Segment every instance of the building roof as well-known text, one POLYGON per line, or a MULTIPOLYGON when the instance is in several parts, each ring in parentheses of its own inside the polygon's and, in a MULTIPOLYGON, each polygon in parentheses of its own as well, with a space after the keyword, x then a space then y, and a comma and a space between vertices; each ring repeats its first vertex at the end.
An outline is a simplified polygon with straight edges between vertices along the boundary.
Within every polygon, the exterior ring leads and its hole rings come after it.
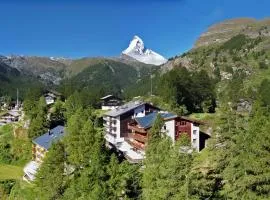
POLYGON ((113 97, 113 95, 106 95, 108 96, 105 96, 99 99, 104 100, 105 100, 105 99, 113 97))
POLYGON ((194 119, 184 116, 179 117, 184 120, 188 121, 192 123, 201 124, 199 125, 207 124, 203 121, 194 119))
POLYGON ((46 92, 47 93, 51 93, 57 96, 62 96, 62 94, 54 90, 47 89, 46 92))
POLYGON ((6 112, 1 115, 1 116, 5 117, 3 116, 8 116, 19 117, 20 115, 20 113, 16 110, 11 110, 7 112, 6 112))
POLYGON ((52 129, 48 132, 40 136, 33 140, 33 143, 38 145, 46 149, 47 150, 51 147, 52 143, 57 141, 63 137, 65 135, 64 126, 58 126, 52 129))
POLYGON ((122 99, 113 95, 109 95, 105 96, 101 98, 99 98, 103 101, 109 100, 112 99, 122 100, 122 99))
POLYGON ((155 112, 151 113, 143 117, 139 117, 135 118, 135 119, 139 125, 141 127, 145 129, 150 128, 152 126, 156 119, 158 114, 162 115, 161 116, 164 120, 173 119, 177 117, 177 115, 172 113, 167 112, 163 112, 157 113, 159 112, 155 112))
POLYGON ((105 115, 109 116, 116 117, 132 110, 140 106, 147 104, 147 103, 139 101, 133 101, 129 102, 110 111, 105 114, 105 115))
POLYGON ((8 114, 14 116, 15 117, 19 117, 20 115, 21 114, 17 112, 19 111, 13 110, 12 110, 8 112, 8 114))
POLYGON ((47 93, 43 96, 48 97, 56 98, 56 95, 53 93, 47 93))

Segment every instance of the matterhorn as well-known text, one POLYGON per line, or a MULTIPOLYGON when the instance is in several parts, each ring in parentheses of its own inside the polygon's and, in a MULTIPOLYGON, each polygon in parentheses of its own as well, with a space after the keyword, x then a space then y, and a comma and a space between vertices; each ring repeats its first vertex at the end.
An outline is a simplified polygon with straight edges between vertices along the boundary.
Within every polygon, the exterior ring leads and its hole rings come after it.
POLYGON ((123 55, 128 56, 139 61, 143 63, 155 65, 161 65, 167 62, 167 59, 162 56, 159 54, 149 49, 145 48, 143 40, 139 37, 138 36, 134 36, 134 37, 131 41, 128 48, 122 52, 123 55))

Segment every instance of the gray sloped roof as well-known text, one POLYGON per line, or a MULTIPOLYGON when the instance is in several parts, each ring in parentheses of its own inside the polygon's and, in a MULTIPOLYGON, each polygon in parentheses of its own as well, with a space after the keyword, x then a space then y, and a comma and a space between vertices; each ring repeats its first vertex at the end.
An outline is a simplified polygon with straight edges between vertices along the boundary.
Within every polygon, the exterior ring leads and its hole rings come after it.
POLYGON ((148 103, 137 101, 132 101, 130 102, 129 102, 121 106, 120 106, 117 108, 106 113, 105 115, 109 116, 116 117, 123 114, 136 108, 143 105, 147 104, 148 103))
POLYGON ((33 143, 38 145, 46 149, 47 151, 50 148, 54 141, 55 142, 56 142, 64 136, 66 132, 65 133, 64 126, 58 126, 52 129, 48 132, 38 137, 33 140, 33 143))

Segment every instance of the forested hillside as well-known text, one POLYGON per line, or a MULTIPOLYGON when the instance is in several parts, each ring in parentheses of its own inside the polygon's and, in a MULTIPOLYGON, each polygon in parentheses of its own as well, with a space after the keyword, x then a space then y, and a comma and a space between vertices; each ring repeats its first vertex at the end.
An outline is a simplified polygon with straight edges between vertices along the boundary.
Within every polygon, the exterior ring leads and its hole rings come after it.
POLYGON ((38 79, 32 76, 28 76, 23 74, 21 74, 21 72, 16 69, 9 66, 2 62, 0 62, 0 97, 4 96, 8 96, 14 99, 16 98, 16 93, 18 88, 21 93, 21 97, 24 98, 26 93, 32 89, 30 88, 38 87, 42 88, 42 83, 39 82, 38 79))

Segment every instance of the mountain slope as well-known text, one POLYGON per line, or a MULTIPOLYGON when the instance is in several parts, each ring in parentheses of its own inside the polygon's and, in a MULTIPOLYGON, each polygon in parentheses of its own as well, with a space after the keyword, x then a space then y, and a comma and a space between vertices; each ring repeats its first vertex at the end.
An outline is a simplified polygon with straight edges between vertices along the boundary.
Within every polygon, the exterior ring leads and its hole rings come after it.
MULTIPOLYGON (((194 48, 187 52, 179 56, 169 59, 169 61, 160 67, 159 76, 175 68, 185 68, 191 71, 199 71, 203 70, 215 80, 216 86, 217 99, 221 102, 222 101, 227 102, 233 100, 235 103, 248 101, 249 105, 256 96, 261 84, 264 79, 270 79, 270 36, 267 31, 270 30, 270 25, 268 20, 263 20, 255 23, 255 25, 239 34, 235 31, 235 29, 224 34, 219 33, 225 33, 227 29, 226 26, 221 25, 223 22, 213 26, 219 27, 219 32, 213 33, 213 37, 217 39, 218 42, 211 42, 211 38, 209 38, 209 42, 203 43, 200 47, 194 48)), ((150 79, 148 76, 147 80, 143 80, 134 85, 127 94, 130 96, 137 91, 141 93, 135 95, 146 95, 150 87, 150 79)), ((249 25, 252 20, 234 19, 236 20, 230 20, 238 23, 237 27, 245 27, 248 22, 249 25)), ((157 80, 153 79, 153 82, 157 82, 159 78, 157 75, 157 80)))
POLYGON ((9 66, 0 60, 0 97, 3 96, 7 95, 12 97, 15 98, 17 89, 19 89, 20 94, 20 98, 22 98, 26 92, 30 90, 35 87, 42 87, 37 78, 34 77, 29 75, 25 75, 23 74, 18 70, 9 66))
POLYGON ((150 75, 151 67, 141 67, 137 66, 137 68, 125 63, 110 59, 94 59, 96 60, 88 59, 84 59, 82 60, 78 60, 71 65, 76 66, 74 65, 82 66, 82 61, 84 66, 85 65, 81 71, 76 73, 72 76, 64 80, 60 87, 62 88, 62 92, 66 95, 72 94, 76 90, 83 90, 92 91, 101 90, 105 93, 116 93, 121 94, 126 88, 142 79, 143 79, 150 75))
POLYGON ((138 36, 134 36, 134 37, 131 41, 128 48, 123 51, 122 54, 130 57, 135 59, 139 61, 147 64, 160 65, 165 63, 168 61, 164 57, 157 53, 149 49, 145 48, 143 40, 139 37, 138 36))
POLYGON ((238 18, 234 19, 228 20, 213 25, 209 27, 207 31, 202 34, 196 42, 195 44, 195 48, 203 46, 205 46, 213 44, 218 44, 222 43, 239 34, 243 34, 253 38, 260 36, 270 36, 270 19, 258 20, 250 18, 238 18))
POLYGON ((6 57, 2 56, 1 58, 2 62, 11 67, 18 70, 22 74, 26 75, 27 76, 34 76, 38 78, 43 82, 49 84, 59 84, 62 79, 64 75, 64 71, 67 65, 60 61, 52 59, 48 57, 26 56, 14 56, 6 57))

